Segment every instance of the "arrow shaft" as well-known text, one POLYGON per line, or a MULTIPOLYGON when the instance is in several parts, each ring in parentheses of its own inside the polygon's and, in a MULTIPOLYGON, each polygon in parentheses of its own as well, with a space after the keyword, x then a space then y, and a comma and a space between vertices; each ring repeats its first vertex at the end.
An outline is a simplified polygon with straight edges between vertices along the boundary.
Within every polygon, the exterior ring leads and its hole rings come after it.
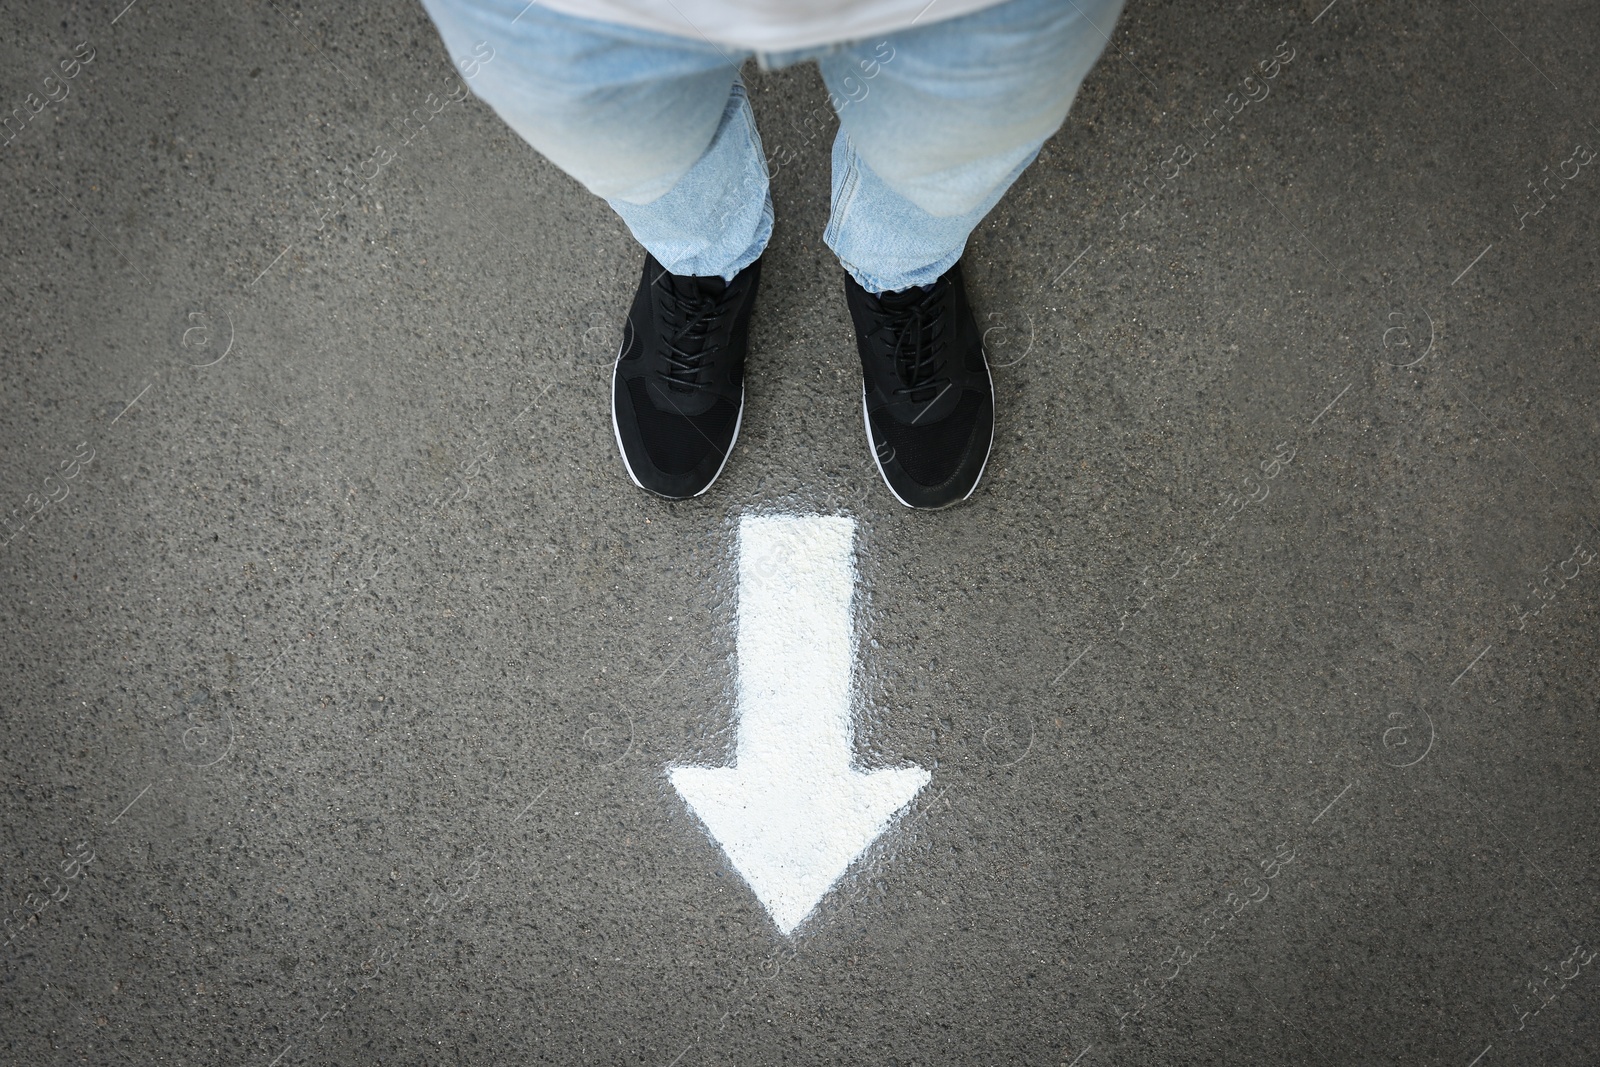
POLYGON ((852 548, 855 524, 848 518, 825 516, 748 516, 740 525, 738 623, 738 764, 741 769, 784 766, 792 772, 846 772, 852 759, 851 707, 854 640, 851 611, 855 582, 852 548))

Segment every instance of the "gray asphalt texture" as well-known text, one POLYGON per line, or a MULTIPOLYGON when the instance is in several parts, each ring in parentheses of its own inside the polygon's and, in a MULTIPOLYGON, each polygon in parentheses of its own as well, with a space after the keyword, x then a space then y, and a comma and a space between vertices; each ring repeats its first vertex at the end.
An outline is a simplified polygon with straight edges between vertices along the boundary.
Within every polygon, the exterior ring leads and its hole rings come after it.
POLYGON ((608 425, 608 367, 643 256, 616 218, 469 98, 420 7, 410 2, 7 4, 0 31, 5 107, 55 93, 3 148, 3 598, 0 1060, 7 1064, 1074 1064, 1593 1064, 1600 1058, 1596 707, 1600 558, 1597 253, 1600 177, 1574 146, 1600 147, 1600 22, 1587 4, 1131 4, 1064 128, 974 236, 964 262, 995 367, 999 431, 986 480, 964 507, 908 513, 882 487, 860 429, 858 368, 837 265, 822 243, 832 120, 815 67, 745 72, 768 150, 796 154, 773 180, 779 219, 756 312, 743 437, 723 479, 700 500, 665 504, 628 484, 608 425), (933 781, 793 938, 784 938, 666 781, 668 764, 731 761, 735 526, 752 510, 853 515, 861 580, 858 764, 926 766, 933 781))

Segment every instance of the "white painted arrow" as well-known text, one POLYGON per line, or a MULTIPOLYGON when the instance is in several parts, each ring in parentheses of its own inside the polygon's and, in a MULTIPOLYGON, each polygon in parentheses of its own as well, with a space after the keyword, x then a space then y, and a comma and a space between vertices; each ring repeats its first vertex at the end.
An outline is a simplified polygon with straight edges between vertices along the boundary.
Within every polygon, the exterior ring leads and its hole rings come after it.
POLYGON ((739 529, 739 595, 737 615, 737 754, 733 768, 669 767, 671 781, 755 892, 784 935, 793 931, 856 859, 929 780, 928 772, 916 766, 861 772, 852 767, 853 634, 851 604, 856 578, 852 557, 853 519, 827 516, 745 516, 739 529))

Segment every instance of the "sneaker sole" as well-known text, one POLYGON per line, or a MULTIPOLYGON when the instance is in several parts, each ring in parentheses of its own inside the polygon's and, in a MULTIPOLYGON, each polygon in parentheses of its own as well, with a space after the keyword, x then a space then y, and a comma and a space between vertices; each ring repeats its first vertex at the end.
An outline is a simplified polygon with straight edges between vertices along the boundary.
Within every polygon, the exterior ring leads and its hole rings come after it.
MULTIPOLYGON (((911 509, 931 511, 944 509, 966 501, 976 489, 980 483, 991 455, 997 420, 991 418, 991 433, 986 449, 984 460, 971 488, 961 497, 937 508, 918 507, 907 502, 896 492, 879 459, 874 445, 872 429, 867 404, 867 390, 864 382, 862 397, 863 425, 872 459, 885 485, 898 502, 911 509)), ((992 376, 985 356, 984 364, 992 399, 994 395, 992 376)))
POLYGON ((701 489, 687 498, 667 497, 644 486, 634 473, 621 438, 617 415, 616 392, 618 371, 623 349, 619 347, 618 355, 613 363, 611 414, 615 439, 630 481, 637 487, 650 494, 664 500, 693 499, 707 492, 721 475, 731 457, 739 435, 745 403, 745 390, 742 382, 739 408, 735 424, 726 455, 709 482, 701 489))

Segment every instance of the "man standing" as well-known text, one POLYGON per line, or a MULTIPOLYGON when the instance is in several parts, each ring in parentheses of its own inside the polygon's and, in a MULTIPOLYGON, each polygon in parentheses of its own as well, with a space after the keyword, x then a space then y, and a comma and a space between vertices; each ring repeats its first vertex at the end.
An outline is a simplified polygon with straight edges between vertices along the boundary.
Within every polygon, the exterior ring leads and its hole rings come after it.
POLYGON ((752 55, 765 69, 816 61, 841 124, 832 148, 832 212, 823 238, 840 259, 864 377, 862 409, 869 450, 890 491, 907 507, 940 508, 968 498, 981 478, 994 435, 993 389, 958 263, 969 235, 1063 122, 1079 86, 1105 47, 1123 0, 535 0, 423 0, 452 55, 468 55, 487 41, 495 60, 478 68, 473 88, 525 141, 615 209, 648 254, 612 375, 612 425, 629 477, 640 487, 673 500, 700 495, 717 479, 731 453, 741 422, 749 319, 773 222, 766 158, 737 66, 752 55))

